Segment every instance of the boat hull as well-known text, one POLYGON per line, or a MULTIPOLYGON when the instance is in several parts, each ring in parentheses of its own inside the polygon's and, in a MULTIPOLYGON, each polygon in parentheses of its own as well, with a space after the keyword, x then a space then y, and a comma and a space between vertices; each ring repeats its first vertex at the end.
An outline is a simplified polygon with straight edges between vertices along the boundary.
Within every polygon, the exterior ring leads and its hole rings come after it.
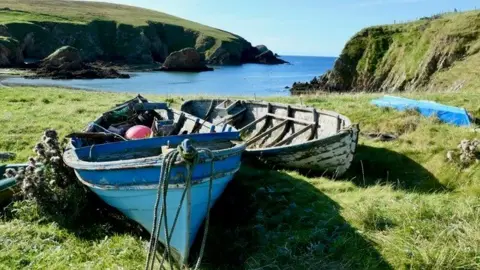
POLYGON ((256 158, 261 162, 271 166, 276 166, 284 168, 290 168, 319 171, 332 174, 339 176, 345 173, 352 163, 358 142, 358 128, 354 125, 351 129, 328 138, 310 141, 300 144, 283 147, 259 149, 247 149, 244 155, 245 158, 256 158))
MULTIPOLYGON (((78 179, 95 193, 104 201, 138 223, 151 233, 158 194, 164 194, 159 188, 166 153, 162 150, 160 155, 157 149, 168 146, 174 148, 186 139, 192 142, 192 146, 197 145, 198 154, 192 166, 188 165, 184 159, 178 159, 172 164, 168 178, 166 202, 167 229, 163 220, 159 225, 158 241, 165 245, 167 241, 165 234, 166 228, 171 234, 170 246, 173 252, 171 253, 180 263, 185 263, 188 258, 189 250, 202 223, 206 217, 208 206, 212 207, 240 167, 242 154, 245 149, 245 144, 229 142, 233 140, 238 140, 239 132, 226 132, 222 133, 181 135, 103 144, 88 147, 72 148, 66 151, 63 156, 65 163, 74 169, 78 179), (174 226, 177 209, 179 209, 178 219, 174 226), (181 199, 184 193, 184 200, 181 199), (210 183, 212 188, 210 193, 210 183)), ((159 219, 164 197, 160 197, 157 213, 159 219)))
MULTIPOLYGON (((203 182, 192 187, 187 193, 183 203, 180 203, 184 188, 180 188, 170 187, 167 193, 167 206, 168 228, 172 230, 175 215, 180 206, 179 216, 171 237, 170 247, 174 256, 177 260, 182 261, 186 260, 191 246, 205 217, 207 210, 209 186, 209 182, 203 182)), ((126 189, 122 188, 115 189, 111 188, 104 188, 90 184, 88 180, 82 177, 82 170, 77 173, 78 179, 92 190, 96 194, 109 205, 121 211, 124 215, 138 223, 150 233, 152 232, 154 206, 156 201, 158 190, 158 186, 137 186, 126 189)), ((232 173, 213 180, 210 206, 213 205, 221 195, 226 187, 233 177, 233 171, 232 173)), ((166 243, 165 234, 165 227, 162 221, 159 234, 160 242, 166 243)), ((160 218, 160 204, 157 214, 160 218)), ((163 198, 160 196, 160 203, 163 198)))

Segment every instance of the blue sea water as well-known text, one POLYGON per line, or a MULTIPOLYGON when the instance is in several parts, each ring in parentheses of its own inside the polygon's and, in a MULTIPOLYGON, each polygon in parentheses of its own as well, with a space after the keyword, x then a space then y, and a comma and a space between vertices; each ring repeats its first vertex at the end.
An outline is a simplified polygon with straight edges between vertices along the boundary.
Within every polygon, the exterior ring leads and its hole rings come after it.
POLYGON ((1 82, 8 84, 46 85, 63 86, 83 89, 119 92, 133 92, 141 94, 149 94, 202 95, 243 96, 247 97, 260 96, 283 96, 291 94, 285 86, 290 86, 295 82, 302 82, 309 81, 315 76, 319 76, 332 67, 336 58, 330 57, 288 56, 281 57, 292 64, 276 65, 245 64, 240 66, 217 66, 213 72, 190 73, 176 72, 138 72, 130 73, 131 79, 107 79, 85 80, 62 80, 40 79, 9 78, 1 82))

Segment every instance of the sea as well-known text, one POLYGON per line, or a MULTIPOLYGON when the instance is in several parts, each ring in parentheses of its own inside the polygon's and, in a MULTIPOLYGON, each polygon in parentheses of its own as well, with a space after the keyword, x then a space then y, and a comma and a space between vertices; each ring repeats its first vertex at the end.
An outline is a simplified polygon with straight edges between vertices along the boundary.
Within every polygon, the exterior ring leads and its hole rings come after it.
POLYGON ((321 75, 333 67, 336 57, 288 56, 280 57, 291 64, 275 65, 247 64, 236 66, 214 66, 214 71, 197 73, 175 72, 130 72, 131 79, 109 79, 75 80, 27 79, 20 77, 13 77, 5 79, 1 83, 12 85, 34 85, 67 87, 90 90, 96 90, 116 92, 126 92, 142 94, 187 95, 205 95, 250 97, 269 96, 286 96, 290 95, 289 87, 295 82, 303 82, 310 81, 313 77, 321 75))

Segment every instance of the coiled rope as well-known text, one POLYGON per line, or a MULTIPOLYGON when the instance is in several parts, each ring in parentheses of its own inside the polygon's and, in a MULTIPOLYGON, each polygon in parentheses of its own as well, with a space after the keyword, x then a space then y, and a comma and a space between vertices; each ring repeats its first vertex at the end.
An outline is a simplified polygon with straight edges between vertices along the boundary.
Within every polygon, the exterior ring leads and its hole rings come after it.
POLYGON ((214 169, 213 153, 208 149, 199 148, 198 150, 191 146, 190 142, 187 138, 175 149, 167 153, 164 157, 161 170, 155 205, 154 204, 153 220, 151 236, 149 243, 149 249, 146 263, 145 270, 150 270, 154 268, 156 249, 157 251, 157 244, 160 231, 163 222, 165 230, 165 240, 166 238, 165 249, 159 265, 161 270, 167 256, 168 260, 171 270, 173 268, 171 261, 171 251, 170 242, 186 195, 192 186, 193 167, 198 161, 199 154, 203 152, 211 159, 211 166, 206 216, 204 233, 201 245, 199 256, 195 265, 194 269, 198 269, 201 263, 203 257, 209 225, 211 200, 214 169), (168 229, 167 214, 167 197, 169 181, 172 167, 180 155, 186 165, 187 173, 187 177, 185 180, 185 185, 174 219, 170 233, 168 229), (158 216, 158 209, 160 205, 160 219, 158 216), (162 205, 159 204, 162 197, 162 205))

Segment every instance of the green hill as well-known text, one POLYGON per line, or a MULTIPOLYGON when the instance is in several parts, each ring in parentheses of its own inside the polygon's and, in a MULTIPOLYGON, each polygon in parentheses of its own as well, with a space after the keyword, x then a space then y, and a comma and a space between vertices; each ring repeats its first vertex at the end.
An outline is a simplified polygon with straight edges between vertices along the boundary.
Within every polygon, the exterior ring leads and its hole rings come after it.
POLYGON ((480 11, 471 11, 460 13, 450 13, 426 17, 410 23, 378 26, 363 29, 348 41, 333 69, 308 85, 298 85, 296 90, 364 91, 394 91, 417 90, 430 90, 435 91, 477 89, 480 84, 480 70, 477 68, 480 64, 480 11))
MULTIPOLYGON (((79 48, 86 60, 101 60, 124 61, 131 63, 148 63, 154 61, 163 61, 169 53, 187 47, 195 47, 199 52, 204 53, 208 62, 212 64, 239 64, 248 61, 249 53, 255 50, 245 39, 225 31, 217 29, 156 11, 129 6, 104 3, 52 0, 39 0, 34 2, 27 0, 1 0, 0 5, 0 38, 0 54, 7 55, 3 58, 4 66, 8 64, 6 58, 11 59, 10 64, 16 60, 13 55, 20 51, 24 57, 33 58, 43 58, 61 46, 67 45, 79 48), (12 50, 13 43, 19 45, 12 50), (5 44, 10 44, 9 50, 5 44)), ((2 66, 2 57, 0 57, 0 66, 2 66)))

